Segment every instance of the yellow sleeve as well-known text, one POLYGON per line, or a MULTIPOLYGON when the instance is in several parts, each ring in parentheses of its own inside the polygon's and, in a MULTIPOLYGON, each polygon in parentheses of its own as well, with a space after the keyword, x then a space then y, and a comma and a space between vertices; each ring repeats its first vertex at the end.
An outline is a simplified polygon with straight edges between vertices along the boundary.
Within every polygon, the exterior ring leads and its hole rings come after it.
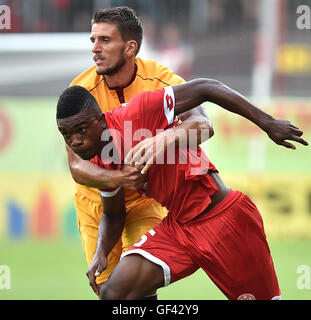
POLYGON ((79 75, 71 82, 69 86, 79 85, 82 86, 88 90, 92 89, 93 88, 101 81, 101 77, 96 74, 96 66, 93 66, 85 71, 79 75))
POLYGON ((180 84, 186 82, 183 78, 176 74, 169 68, 158 63, 156 64, 157 72, 156 72, 159 78, 168 85, 175 85, 180 84))

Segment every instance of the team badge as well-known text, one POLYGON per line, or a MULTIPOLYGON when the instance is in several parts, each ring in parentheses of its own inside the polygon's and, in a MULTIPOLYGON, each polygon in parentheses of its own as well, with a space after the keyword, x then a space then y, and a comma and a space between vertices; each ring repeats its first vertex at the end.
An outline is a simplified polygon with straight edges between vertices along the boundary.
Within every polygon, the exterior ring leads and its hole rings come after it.
POLYGON ((239 300, 256 300, 255 296, 249 293, 246 293, 241 295, 236 299, 239 300))

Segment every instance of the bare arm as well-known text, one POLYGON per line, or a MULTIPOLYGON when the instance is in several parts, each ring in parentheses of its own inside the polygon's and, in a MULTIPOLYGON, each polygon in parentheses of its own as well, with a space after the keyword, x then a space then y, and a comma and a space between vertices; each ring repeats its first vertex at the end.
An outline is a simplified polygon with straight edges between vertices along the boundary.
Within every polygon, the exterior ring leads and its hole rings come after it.
POLYGON ((107 266, 107 259, 108 255, 120 238, 125 224, 125 220, 126 212, 124 198, 124 189, 120 188, 116 195, 109 197, 102 197, 102 199, 104 210, 100 223, 98 233, 97 247, 92 261, 90 265, 86 274, 89 278, 90 284, 96 294, 99 295, 99 288, 95 281, 97 276, 99 276, 107 266))
POLYGON ((186 111, 206 101, 214 103, 227 110, 247 118, 267 133, 270 138, 276 143, 285 146, 285 147, 295 149, 295 146, 284 140, 292 140, 307 146, 309 144, 301 138, 303 132, 286 120, 274 118, 257 107, 245 97, 222 83, 218 81, 209 79, 196 79, 180 85, 173 86, 175 97, 175 115, 186 112, 186 111))
MULTIPOLYGON (((175 130, 179 129, 183 129, 187 131, 187 135, 189 135, 189 129, 193 129, 197 130, 198 145, 202 143, 213 136, 214 132, 211 121, 205 109, 201 104, 199 106, 178 115, 179 118, 182 122, 178 127, 170 128, 175 130)), ((178 141, 175 142, 178 143, 178 141)))
MULTIPOLYGON (((245 97, 222 83, 218 81, 210 79, 197 79, 185 83, 173 86, 175 98, 175 114, 182 118, 190 110, 206 101, 212 102, 229 111, 240 115, 248 119, 254 123, 267 133, 271 140, 280 145, 294 149, 297 147, 285 140, 292 140, 307 146, 309 144, 301 138, 303 132, 286 120, 274 118, 260 109, 245 97)), ((190 121, 184 121, 182 125, 167 130, 151 138, 146 139, 138 143, 127 155, 124 162, 134 166, 138 169, 141 169, 144 174, 155 161, 157 155, 165 151, 168 145, 172 142, 176 142, 177 131, 184 126, 189 130, 192 125, 190 121), (157 141, 162 142, 157 144, 157 141)), ((194 115, 195 119, 204 119, 203 124, 209 123, 207 115, 202 114, 202 107, 200 107, 194 115)), ((210 123, 209 135, 213 136, 213 130, 210 123)), ((199 139, 198 144, 203 141, 207 139, 199 139)), ((199 127, 199 121, 196 126, 199 127)))
POLYGON ((82 159, 77 155, 67 146, 66 147, 68 158, 68 162, 72 177, 77 183, 91 187, 100 189, 113 188, 120 186, 131 189, 137 189, 141 187, 145 181, 145 177, 138 173, 136 169, 128 166, 123 166, 122 170, 108 170, 104 169, 93 163, 89 161, 82 159))

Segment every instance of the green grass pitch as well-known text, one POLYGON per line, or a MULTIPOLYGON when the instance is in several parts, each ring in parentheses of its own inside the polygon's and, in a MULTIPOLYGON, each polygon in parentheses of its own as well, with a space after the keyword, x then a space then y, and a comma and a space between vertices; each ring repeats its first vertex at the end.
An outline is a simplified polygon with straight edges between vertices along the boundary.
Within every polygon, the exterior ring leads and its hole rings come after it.
MULTIPOLYGON (((36 299, 40 300, 69 299, 97 299, 89 286, 85 273, 87 268, 83 252, 79 240, 47 241, 40 241, 22 240, 10 241, 2 239, 0 243, 0 264, 9 266, 11 273, 11 289, 0 289, 0 300, 7 299, 36 299)), ((311 241, 291 242, 271 241, 270 245, 282 292, 282 299, 305 300, 311 299, 311 289, 299 289, 296 284, 300 274, 296 273, 298 265, 305 265, 311 268, 311 241)), ((159 289, 159 300, 185 300, 189 299, 200 300, 220 300, 227 299, 222 294, 201 270, 191 276, 167 287, 159 289)))

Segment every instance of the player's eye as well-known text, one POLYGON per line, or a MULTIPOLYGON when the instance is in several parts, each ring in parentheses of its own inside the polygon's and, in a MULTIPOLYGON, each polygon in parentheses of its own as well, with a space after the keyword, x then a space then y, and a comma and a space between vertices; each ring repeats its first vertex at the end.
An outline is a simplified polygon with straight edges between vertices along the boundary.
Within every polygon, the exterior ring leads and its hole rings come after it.
POLYGON ((79 133, 84 134, 86 133, 86 128, 79 128, 79 133))
POLYGON ((65 132, 61 132, 62 136, 63 134, 64 139, 68 139, 70 135, 68 134, 70 133, 65 132))

